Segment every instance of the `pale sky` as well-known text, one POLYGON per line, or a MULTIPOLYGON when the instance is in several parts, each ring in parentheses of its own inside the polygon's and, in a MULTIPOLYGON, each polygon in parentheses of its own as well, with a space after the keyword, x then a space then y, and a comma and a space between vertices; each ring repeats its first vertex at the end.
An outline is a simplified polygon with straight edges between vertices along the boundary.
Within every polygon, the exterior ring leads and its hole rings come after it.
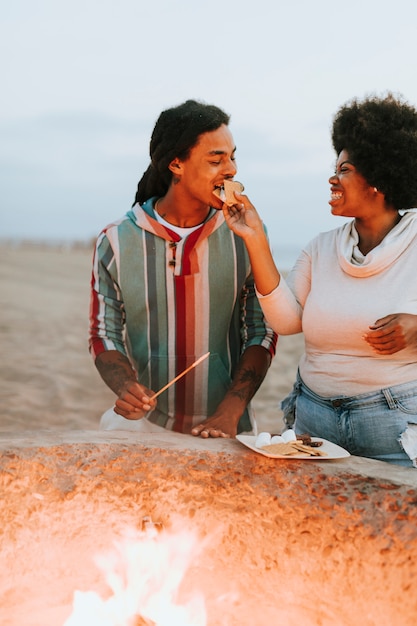
POLYGON ((231 128, 237 147, 238 179, 244 183, 246 192, 266 222, 276 256, 288 246, 299 248, 320 231, 340 226, 340 218, 330 216, 328 179, 335 162, 330 140, 331 119, 338 108, 351 98, 389 91, 402 94, 406 100, 417 106, 417 3, 413 0, 349 0, 345 2, 325 0, 214 0, 205 3, 187 0, 1 0, 0 43, 1 92, 0 105, 0 238, 90 240, 109 222, 122 216, 130 208, 138 181, 148 164, 149 137, 160 111, 192 98, 218 105, 231 115, 231 128))

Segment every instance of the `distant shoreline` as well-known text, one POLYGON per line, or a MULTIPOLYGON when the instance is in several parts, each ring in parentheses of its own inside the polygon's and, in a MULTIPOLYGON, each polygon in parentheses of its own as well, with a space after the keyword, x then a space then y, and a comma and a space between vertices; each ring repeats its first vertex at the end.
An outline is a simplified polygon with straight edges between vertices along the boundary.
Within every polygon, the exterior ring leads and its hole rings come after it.
MULTIPOLYGON (((30 249, 34 249, 45 250, 49 249, 54 250, 93 250, 95 244, 96 238, 76 239, 46 238, 6 237, 0 238, 0 246, 6 248, 13 248, 24 247, 30 249)), ((272 244, 273 258, 281 271, 288 272, 293 266, 300 253, 302 246, 290 245, 272 244)))
POLYGON ((7 248, 16 248, 20 247, 45 250, 46 249, 56 250, 65 249, 72 249, 89 250, 93 248, 95 243, 95 238, 87 239, 84 240, 80 239, 69 240, 63 239, 46 239, 14 238, 11 237, 7 238, 0 238, 0 246, 7 248))

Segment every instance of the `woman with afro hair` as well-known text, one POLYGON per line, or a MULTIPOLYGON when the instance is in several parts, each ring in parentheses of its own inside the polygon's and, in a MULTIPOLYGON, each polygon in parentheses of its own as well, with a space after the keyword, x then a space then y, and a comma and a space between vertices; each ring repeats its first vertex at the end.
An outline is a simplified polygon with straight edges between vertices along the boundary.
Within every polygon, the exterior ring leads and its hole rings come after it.
POLYGON ((259 299, 267 320, 276 332, 282 334, 304 333, 305 347, 293 391, 281 404, 287 427, 335 442, 352 454, 417 468, 417 215, 412 209, 417 206, 417 109, 390 93, 382 97, 368 97, 361 101, 355 99, 340 108, 333 119, 332 140, 337 157, 335 173, 329 178, 331 214, 351 219, 336 229, 319 234, 304 249, 285 280, 276 268, 258 213, 245 195, 237 195, 237 205, 223 210, 229 227, 244 239, 250 258, 259 299))

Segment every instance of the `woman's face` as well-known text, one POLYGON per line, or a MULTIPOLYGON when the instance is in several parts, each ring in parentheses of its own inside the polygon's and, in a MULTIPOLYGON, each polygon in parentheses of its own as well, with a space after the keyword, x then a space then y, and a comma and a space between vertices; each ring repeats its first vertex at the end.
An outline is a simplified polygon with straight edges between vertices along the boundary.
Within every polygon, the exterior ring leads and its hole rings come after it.
POLYGON ((365 179, 356 169, 355 165, 350 161, 348 151, 342 150, 337 159, 335 174, 328 179, 331 186, 331 197, 329 201, 333 215, 348 217, 365 217, 371 208, 371 202, 375 197, 376 192, 375 188, 370 186, 365 179))

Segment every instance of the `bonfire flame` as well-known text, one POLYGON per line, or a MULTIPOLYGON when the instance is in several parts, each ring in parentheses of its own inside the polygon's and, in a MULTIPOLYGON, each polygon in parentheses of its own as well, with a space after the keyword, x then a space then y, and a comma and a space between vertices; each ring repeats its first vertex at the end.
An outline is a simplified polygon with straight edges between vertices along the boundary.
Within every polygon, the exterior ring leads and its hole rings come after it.
POLYGON ((206 612, 203 595, 195 595, 180 604, 179 595, 180 585, 189 566, 199 550, 199 544, 196 537, 188 529, 175 532, 162 529, 159 533, 156 525, 146 524, 143 532, 129 531, 123 539, 115 542, 114 551, 96 559, 97 564, 104 574, 112 593, 107 599, 103 599, 96 593, 75 591, 74 595, 73 612, 63 626, 85 626, 93 624, 97 626, 206 626, 206 612))

